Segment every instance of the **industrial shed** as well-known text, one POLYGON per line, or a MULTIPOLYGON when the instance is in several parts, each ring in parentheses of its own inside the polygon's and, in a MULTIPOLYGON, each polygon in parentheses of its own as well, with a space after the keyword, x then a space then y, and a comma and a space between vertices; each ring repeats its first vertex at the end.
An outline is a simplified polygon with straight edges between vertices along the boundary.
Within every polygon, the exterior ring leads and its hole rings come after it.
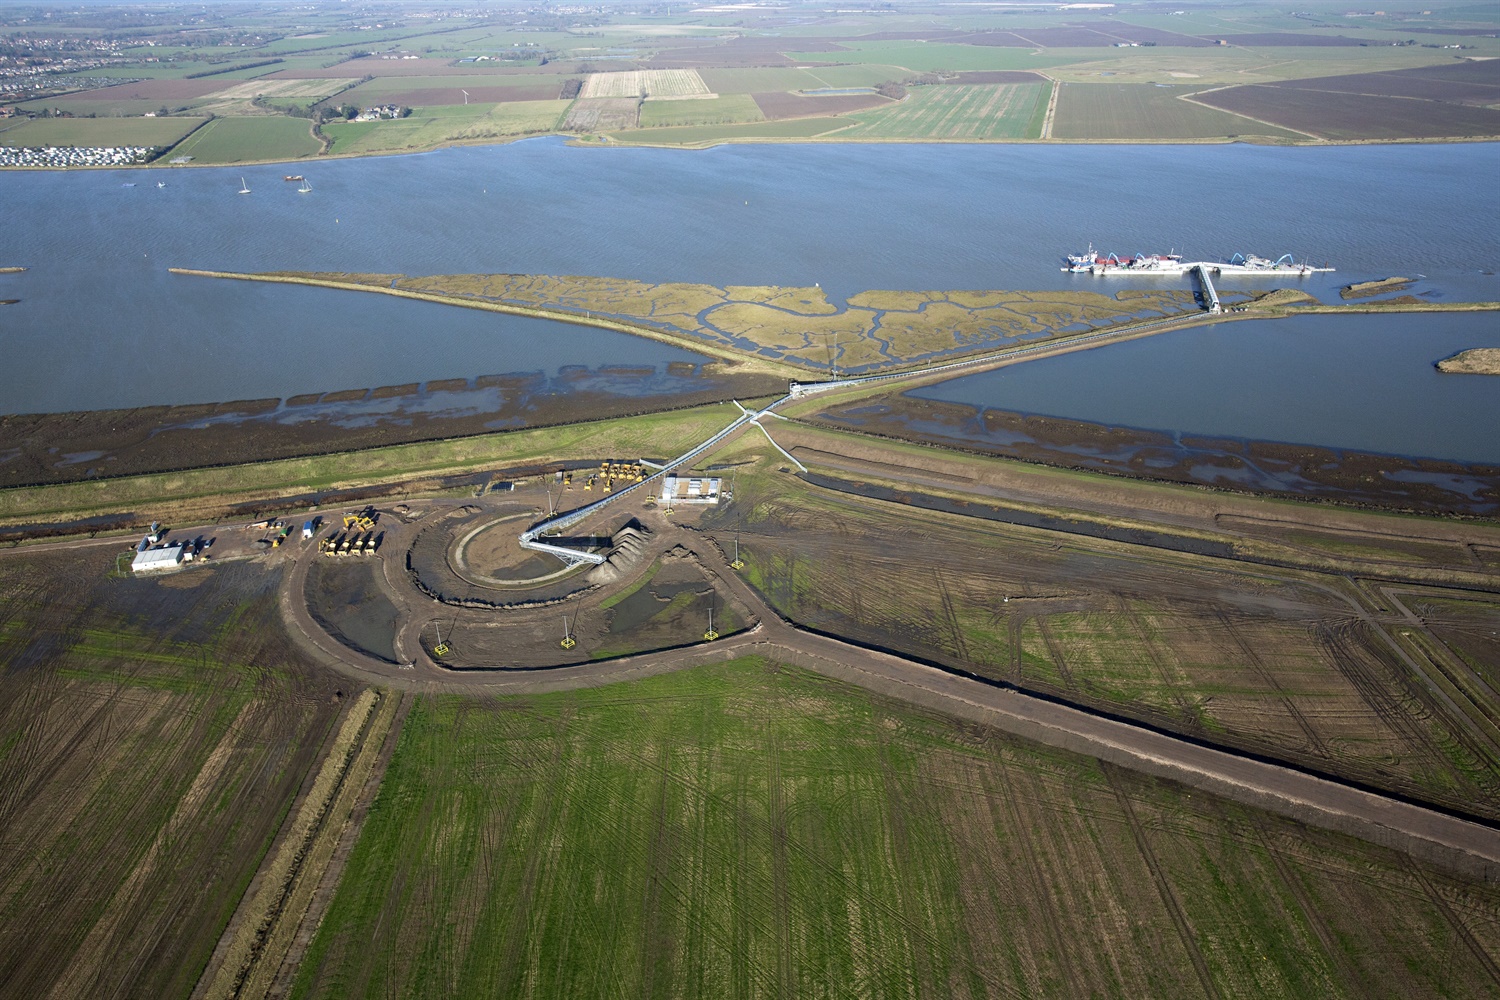
POLYGON ((183 545, 171 545, 158 548, 150 548, 137 552, 132 563, 133 572, 140 573, 161 571, 176 568, 183 560, 183 545))
POLYGON ((660 500, 664 504, 671 505, 675 503, 704 504, 717 504, 720 500, 721 482, 719 478, 680 477, 670 475, 664 477, 660 500))

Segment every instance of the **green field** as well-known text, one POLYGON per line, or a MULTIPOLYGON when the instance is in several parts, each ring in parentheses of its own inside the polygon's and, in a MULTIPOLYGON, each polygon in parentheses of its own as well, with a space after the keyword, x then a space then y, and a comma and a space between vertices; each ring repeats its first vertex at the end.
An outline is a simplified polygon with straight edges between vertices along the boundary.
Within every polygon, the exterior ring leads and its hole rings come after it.
POLYGON ((86 95, 77 97, 70 95, 65 99, 41 99, 21 103, 18 107, 34 114, 53 109, 58 109, 80 118, 89 116, 123 118, 141 117, 147 114, 157 114, 163 106, 172 112, 202 104, 203 98, 187 98, 95 99, 86 95))
MULTIPOLYGON (((1117 50, 1072 50, 1081 56, 1048 72, 1062 81, 1129 83, 1191 83, 1197 85, 1264 82, 1419 67, 1442 63, 1444 56, 1429 49, 1385 46, 1374 47, 1192 48, 1161 47, 1117 50)), ((1477 39, 1482 43, 1496 44, 1490 39, 1477 39)))
POLYGON ((536 428, 439 441, 244 465, 127 477, 105 481, 0 490, 0 518, 33 519, 90 512, 194 502, 198 498, 263 490, 275 495, 423 475, 516 464, 547 458, 680 452, 729 423, 723 406, 709 405, 664 413, 598 421, 562 427, 536 428))
POLYGON ((849 125, 849 119, 826 117, 712 126, 689 126, 653 129, 648 132, 622 132, 609 134, 610 139, 624 143, 639 142, 680 145, 708 144, 739 139, 799 139, 817 137, 849 125))
POLYGON ((1050 84, 1032 84, 954 86, 950 85, 913 88, 904 101, 896 106, 849 114, 858 124, 840 133, 841 138, 929 139, 964 139, 973 140, 1038 138, 1051 92, 1050 84))
POLYGON ((748 94, 737 94, 710 100, 647 101, 641 107, 639 121, 640 127, 683 126, 710 125, 762 121, 764 116, 755 101, 748 94))
POLYGON ((227 164, 264 160, 283 160, 314 155, 320 150, 320 143, 311 135, 311 123, 305 119, 269 116, 219 118, 210 122, 171 152, 172 157, 191 155, 195 164, 227 164))
POLYGON ((560 86, 565 75, 521 75, 475 74, 476 75, 423 77, 415 76, 376 77, 347 92, 350 103, 366 106, 387 101, 394 95, 398 97, 404 93, 422 90, 451 90, 488 88, 533 88, 539 86, 560 86))
MULTIPOLYGON (((713 68, 700 70, 700 76, 713 92, 721 94, 755 93, 823 88, 833 86, 810 69, 770 67, 766 68, 713 68)), ((842 70, 849 67, 834 67, 842 70)), ((818 73, 827 68, 820 67, 818 73)))
MULTIPOLYGON (((841 43, 850 50, 833 53, 787 53, 788 57, 800 61, 886 64, 915 72, 1037 69, 1073 61, 1071 57, 1050 52, 1036 56, 1030 49, 993 46, 981 46, 932 42, 878 40, 841 43)), ((818 68, 813 72, 822 73, 824 69, 818 68)))
POLYGON ((1053 138, 1078 140, 1203 139, 1243 136, 1261 136, 1289 140, 1305 138, 1297 133, 1236 115, 1177 99, 1178 95, 1191 92, 1191 88, 1155 86, 1144 84, 1064 84, 1060 88, 1052 131, 1053 138))
POLYGON ((16 124, 0 126, 0 146, 24 147, 49 146, 103 147, 114 146, 170 146, 202 123, 202 118, 77 118, 21 120, 16 124))
POLYGON ((605 688, 529 698, 420 700, 410 714, 380 792, 291 993, 293 997, 915 997, 1148 996, 1363 997, 1369 994, 1479 996, 1494 984, 1461 938, 1496 941, 1500 889, 1460 884, 1384 850, 906 706, 794 668, 752 658, 605 688))
POLYGON ((477 141, 556 131, 571 100, 517 102, 493 105, 470 105, 476 114, 458 114, 460 106, 441 106, 440 113, 429 116, 420 108, 407 118, 388 121, 333 123, 324 126, 324 133, 333 140, 332 152, 339 154, 393 152, 429 149, 448 142, 477 141))

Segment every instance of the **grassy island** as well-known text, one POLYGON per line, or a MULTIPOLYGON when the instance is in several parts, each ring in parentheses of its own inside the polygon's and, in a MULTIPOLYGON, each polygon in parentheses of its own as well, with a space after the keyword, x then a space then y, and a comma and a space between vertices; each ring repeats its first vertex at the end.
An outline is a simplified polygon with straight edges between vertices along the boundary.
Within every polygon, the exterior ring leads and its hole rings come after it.
POLYGON ((1437 362, 1436 366, 1438 370, 1446 373, 1500 375, 1500 348, 1476 348, 1463 351, 1451 357, 1437 362))

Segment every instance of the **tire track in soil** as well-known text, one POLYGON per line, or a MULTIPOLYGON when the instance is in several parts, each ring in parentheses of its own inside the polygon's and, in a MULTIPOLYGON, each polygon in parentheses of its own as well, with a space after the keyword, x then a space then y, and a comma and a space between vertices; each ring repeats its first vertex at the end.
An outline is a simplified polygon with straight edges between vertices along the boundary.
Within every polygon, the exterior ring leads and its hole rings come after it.
MULTIPOLYGON (((1305 920, 1352 995, 1367 997, 1376 996, 1380 991, 1368 979, 1339 944, 1337 937, 1324 918, 1321 910, 1309 896, 1303 883, 1274 844, 1274 836, 1265 817, 1254 810, 1244 812, 1249 820, 1248 826, 1255 838, 1271 861, 1280 879, 1295 901, 1305 920)), ((1221 808, 1215 810, 1222 816, 1225 811, 1221 808)))
POLYGON ((1117 766, 1100 760, 1101 769, 1127 821, 1139 853, 1147 866, 1163 903, 1170 916, 1185 950, 1193 965, 1206 996, 1219 1000, 1221 996, 1174 891, 1150 845, 1145 832, 1126 793, 1120 786, 1119 779, 1120 770, 1117 766))
POLYGON ((1265 684, 1271 689, 1303 733, 1309 750, 1318 757, 1327 759, 1329 755, 1325 744, 1312 725, 1297 706, 1273 671, 1269 670, 1257 652, 1236 628, 1229 614, 1221 609, 1215 609, 1214 613, 1226 634, 1265 684))
POLYGON ((1055 640, 1045 617, 1038 615, 1032 619, 1036 622, 1040 634, 1051 655, 1066 689, 1076 694, 1080 692, 1055 640))
POLYGON ((1127 620, 1171 699, 1178 709, 1179 725, 1196 735, 1204 731, 1201 719, 1189 703, 1169 672, 1157 647, 1156 641, 1151 638, 1139 613, 1134 609, 1126 596, 1118 592, 1112 595, 1116 606, 1114 613, 1123 616, 1127 620))
MULTIPOLYGON (((900 927, 912 940, 934 950, 938 950, 938 941, 927 928, 902 909, 867 894, 851 881, 849 874, 841 867, 830 862, 822 855, 791 838, 789 834, 784 838, 785 854, 788 864, 794 854, 799 862, 816 871, 845 894, 858 899, 861 907, 884 916, 900 927)), ((769 802, 766 817, 756 817, 746 813, 722 793, 717 793, 653 760, 623 748, 616 748, 645 771, 659 772, 664 780, 720 805, 741 818, 742 822, 759 828, 770 840, 776 833, 769 802)), ((981 968, 971 967, 967 970, 981 978, 992 988, 1016 1000, 1025 1000, 1026 996, 981 968)), ((782 981, 778 975, 776 982, 752 969, 750 974, 758 976, 758 984, 769 995, 774 995, 774 987, 779 987, 782 981)), ((769 894, 777 892, 774 874, 763 890, 769 894)), ((720 940, 728 948, 731 940, 721 935, 720 940)), ((735 950, 744 955, 749 951, 741 946, 735 950)), ((961 790, 968 792, 973 791, 966 786, 961 790)), ((783 992, 782 996, 796 996, 783 992)))
POLYGON ((946 624, 950 633, 952 644, 956 657, 963 662, 972 662, 969 655, 968 648, 955 606, 949 586, 940 568, 935 565, 933 569, 935 583, 937 587, 946 624))
MULTIPOLYGON (((673 773, 669 767, 621 745, 615 748, 616 752, 633 762, 643 772, 657 772, 664 782, 720 806, 728 813, 737 816, 744 826, 758 828, 770 840, 774 832, 768 807, 767 816, 758 816, 748 813, 734 800, 721 793, 717 793, 684 775, 673 773)), ((773 969, 770 973, 753 966, 751 949, 744 933, 726 932, 721 921, 715 920, 708 923, 709 932, 727 952, 745 960, 746 973, 756 978, 749 995, 774 995, 780 983, 773 969)), ((743 856, 726 854, 717 859, 727 865, 737 867, 746 878, 746 884, 753 884, 752 895, 774 896, 775 890, 774 872, 760 875, 747 870, 743 856)), ((681 901, 686 901, 688 894, 679 891, 673 894, 681 901)), ((622 986, 616 993, 621 996, 627 995, 622 986)), ((748 930, 748 923, 735 926, 748 930)), ((789 852, 794 847, 788 839, 789 852)))
POLYGON ((276 976, 266 993, 267 1000, 284 997, 290 992, 303 958, 331 903, 340 883, 344 869, 361 833, 371 805, 377 796, 415 698, 412 693, 406 692, 401 695, 395 714, 365 785, 361 791, 329 863, 276 976))
MULTIPOLYGON (((122 708, 117 702, 122 689, 118 684, 110 695, 99 698, 95 709, 75 727, 59 749, 55 750, 14 801, 17 811, 43 799, 72 804, 75 811, 86 806, 75 793, 83 792, 89 796, 97 793, 86 792, 94 773, 89 769, 76 767, 80 760, 109 760, 115 756, 119 740, 130 731, 130 725, 146 711, 143 705, 134 706, 133 717, 116 731, 114 716, 122 708), (61 774, 73 771, 72 777, 63 784, 61 774)), ((14 856, 14 864, 19 865, 31 864, 34 854, 23 846, 14 856)), ((98 872, 80 873, 77 884, 87 885, 98 872)), ((137 849, 144 851, 146 842, 128 845, 132 854, 137 849)), ((5 817, 5 828, 11 828, 10 817, 5 817)), ((141 807, 142 802, 132 803, 132 808, 141 807)), ((36 744, 40 751, 41 739, 36 744)))
MULTIPOLYGON (((1400 736, 1415 754, 1420 755, 1428 765, 1443 770, 1448 770, 1447 759, 1429 731, 1419 723, 1389 691, 1388 682, 1393 681, 1410 696, 1415 697, 1410 685, 1398 678, 1381 678, 1373 676, 1367 665, 1346 647, 1349 634, 1357 628, 1351 623, 1338 626, 1319 624, 1313 630, 1338 670, 1355 689, 1387 730, 1400 736)), ((1432 708, 1417 696, 1416 701, 1431 713, 1432 708)), ((1368 770, 1350 762, 1362 774, 1368 770)))
POLYGON ((1433 906, 1439 913, 1455 935, 1489 977, 1492 984, 1500 990, 1500 969, 1494 960, 1431 882, 1425 872, 1407 854, 1398 854, 1399 862, 1421 888, 1433 906))
MULTIPOLYGON (((890 766, 890 743, 886 733, 882 731, 877 734, 879 745, 877 757, 884 788, 886 805, 885 812, 889 826, 891 841, 897 857, 914 857, 914 852, 906 821, 905 797, 900 781, 890 766)), ((918 940, 930 947, 936 943, 929 935, 924 934, 906 943, 914 974, 919 981, 933 981, 927 951, 918 948, 918 940)), ((909 894, 900 891, 895 909, 900 915, 901 922, 912 929, 921 925, 911 912, 912 904, 909 894)))
MULTIPOLYGON (((790 836, 781 766, 782 745, 778 726, 774 720, 768 727, 769 770, 767 799, 772 851, 773 913, 776 954, 775 976, 780 997, 795 997, 795 984, 792 967, 792 937, 789 874, 789 858, 790 836)), ((776 719, 780 718, 784 700, 778 693, 776 719)))
MULTIPOLYGON (((75 951, 67 972, 55 982, 48 996, 65 997, 97 992, 111 954, 105 943, 116 940, 128 917, 134 913, 149 880, 170 855, 178 833, 193 822, 235 753, 240 731, 248 726, 250 715, 259 710, 259 701, 251 700, 246 703, 211 751, 165 823, 158 829, 152 842, 113 893, 75 951)), ((186 890, 187 879, 175 880, 176 893, 181 896, 186 890)), ((157 939, 166 933, 169 920, 158 920, 157 939)), ((142 961, 153 949, 142 949, 137 953, 136 962, 142 961)), ((129 975, 119 985, 134 981, 134 975, 129 975)))
POLYGON ((665 758, 661 763, 654 824, 646 855, 646 891, 643 903, 643 923, 639 959, 643 971, 642 995, 648 997, 668 995, 672 984, 669 978, 658 974, 669 967, 674 944, 665 925, 669 922, 662 909, 674 859, 669 800, 671 781, 670 753, 664 746, 662 752, 665 758))
POLYGON ((1029 615, 1010 615, 1007 625, 1007 636, 1010 647, 1009 652, 1011 679, 1012 684, 1019 685, 1023 683, 1022 672, 1022 630, 1029 615))
POLYGON ((1022 816, 1014 794, 1018 786, 1003 752, 994 756, 1009 794, 1003 796, 1010 817, 1013 834, 1020 843, 1026 859, 1025 869, 1031 883, 1034 897, 1039 902, 1047 939, 1056 958, 1056 965, 1068 984, 1068 996, 1083 997, 1089 995, 1078 979, 1076 971, 1067 959, 1069 949, 1061 930, 1050 892, 1041 875, 1042 869, 1032 834, 1031 827, 1022 816))

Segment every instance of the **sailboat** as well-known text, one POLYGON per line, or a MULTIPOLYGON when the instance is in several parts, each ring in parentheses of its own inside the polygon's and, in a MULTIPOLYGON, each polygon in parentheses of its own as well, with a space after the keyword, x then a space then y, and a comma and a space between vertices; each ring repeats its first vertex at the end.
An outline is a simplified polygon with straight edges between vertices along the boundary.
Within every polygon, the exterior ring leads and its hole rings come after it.
POLYGON ((251 191, 245 181, 244 177, 242 176, 242 187, 238 194, 245 195, 251 193, 251 191))
POLYGON ((299 193, 310 193, 312 190, 310 183, 307 179, 303 178, 298 190, 299 193))
POLYGON ((166 186, 164 182, 158 181, 156 185, 158 189, 162 189, 166 186))

